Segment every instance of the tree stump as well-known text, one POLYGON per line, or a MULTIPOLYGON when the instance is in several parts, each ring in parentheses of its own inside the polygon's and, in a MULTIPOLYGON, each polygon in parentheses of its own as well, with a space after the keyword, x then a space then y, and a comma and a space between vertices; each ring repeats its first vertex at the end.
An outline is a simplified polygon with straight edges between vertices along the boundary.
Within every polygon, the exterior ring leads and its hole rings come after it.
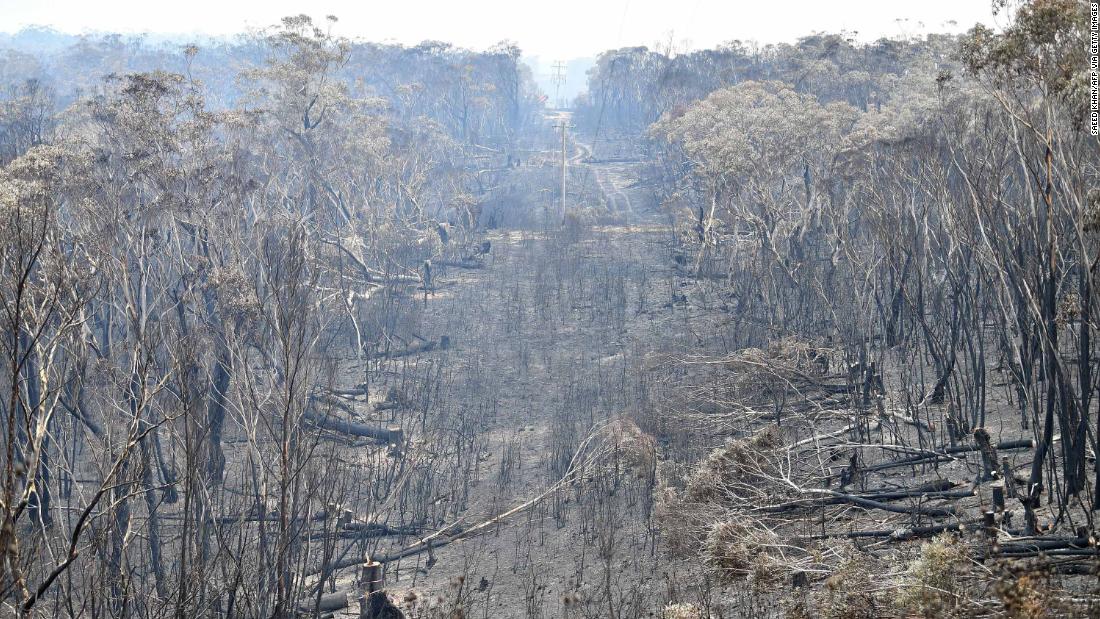
POLYGON ((989 432, 984 428, 978 428, 973 431, 974 440, 979 449, 981 455, 983 467, 983 480, 997 479, 1000 475, 996 450, 992 445, 989 432))

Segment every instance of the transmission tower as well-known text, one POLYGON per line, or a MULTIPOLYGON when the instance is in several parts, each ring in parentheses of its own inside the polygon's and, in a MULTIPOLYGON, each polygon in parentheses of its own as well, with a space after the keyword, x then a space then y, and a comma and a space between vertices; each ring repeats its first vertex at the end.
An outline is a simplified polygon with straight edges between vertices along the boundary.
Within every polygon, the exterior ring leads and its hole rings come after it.
POLYGON ((555 103, 559 109, 566 107, 561 97, 561 87, 566 81, 566 75, 567 65, 561 61, 556 61, 552 66, 554 72, 552 78, 552 82, 555 86, 555 103))

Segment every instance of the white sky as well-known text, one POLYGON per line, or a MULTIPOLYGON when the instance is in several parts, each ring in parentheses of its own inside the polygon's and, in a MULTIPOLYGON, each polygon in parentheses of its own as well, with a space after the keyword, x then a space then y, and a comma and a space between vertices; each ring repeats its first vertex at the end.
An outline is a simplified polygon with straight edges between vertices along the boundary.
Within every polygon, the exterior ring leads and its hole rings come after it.
POLYGON ((858 39, 964 30, 979 21, 994 26, 1005 24, 1006 16, 992 17, 990 0, 869 0, 558 0, 546 2, 519 0, 0 0, 0 31, 14 32, 28 25, 48 25, 64 32, 102 31, 224 35, 276 23, 281 16, 305 12, 321 22, 328 13, 340 17, 336 32, 349 37, 414 44, 426 39, 442 40, 479 50, 505 39, 517 42, 527 55, 548 59, 566 59, 592 55, 614 46, 663 44, 671 38, 678 49, 697 49, 736 39, 764 42, 790 41, 815 31, 858 31, 858 39))

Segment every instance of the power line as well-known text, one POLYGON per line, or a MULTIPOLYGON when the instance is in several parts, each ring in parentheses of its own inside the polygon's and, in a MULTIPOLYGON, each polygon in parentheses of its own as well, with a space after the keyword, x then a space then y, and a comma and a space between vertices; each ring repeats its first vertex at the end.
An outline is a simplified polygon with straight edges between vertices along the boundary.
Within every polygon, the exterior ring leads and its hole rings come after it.
MULTIPOLYGON (((607 87, 614 77, 615 65, 619 59, 618 55, 624 27, 632 0, 625 0, 612 58, 610 62, 609 75, 604 78, 600 108, 598 114, 589 155, 590 159, 595 159, 597 145, 607 103, 608 92, 607 87)), ((587 190, 591 169, 590 165, 585 167, 581 185, 582 192, 587 190)))
POLYGON ((554 72, 551 78, 552 83, 555 85, 555 103, 560 108, 566 107, 563 102, 560 93, 562 85, 566 83, 567 75, 566 77, 567 65, 563 61, 557 60, 552 66, 554 72))

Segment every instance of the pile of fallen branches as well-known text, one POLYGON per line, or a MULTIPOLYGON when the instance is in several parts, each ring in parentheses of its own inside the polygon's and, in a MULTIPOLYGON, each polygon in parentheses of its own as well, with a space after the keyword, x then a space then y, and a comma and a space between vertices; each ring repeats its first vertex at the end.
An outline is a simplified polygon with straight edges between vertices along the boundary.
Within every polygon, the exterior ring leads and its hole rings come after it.
POLYGON ((695 556, 702 552, 705 562, 728 576, 745 576, 751 571, 750 556, 765 562, 773 549, 782 554, 775 527, 780 521, 780 516, 754 510, 753 506, 767 503, 776 497, 793 498, 790 488, 781 481, 783 466, 781 458, 782 436, 777 426, 768 426, 751 436, 729 442, 717 449, 679 480, 666 469, 659 480, 660 488, 657 504, 657 517, 670 551, 679 556, 695 556))
POLYGON ((1044 505, 1048 493, 1025 479, 1037 445, 1026 430, 948 427, 939 416, 951 413, 888 390, 883 368, 870 361, 852 364, 840 351, 793 338, 721 356, 680 358, 673 377, 680 385, 666 393, 657 412, 643 418, 665 447, 658 469, 656 512, 664 546, 676 557, 695 558, 720 581, 744 580, 782 594, 807 586, 805 599, 815 599, 817 613, 841 590, 836 577, 862 561, 890 572, 871 597, 844 603, 890 604, 902 616, 939 616, 1006 608, 1020 595, 1046 601, 1073 598, 1060 582, 1014 594, 1011 579, 1000 579, 1003 566, 1028 565, 1057 577, 1100 573, 1100 547, 1093 529, 1065 526, 1090 519, 1044 505), (706 446, 705 438, 725 438, 725 444, 706 446), (924 548, 922 558, 911 559, 917 548, 924 548), (1007 591, 999 600, 992 592, 1007 591))
MULTIPOLYGON (((795 431, 768 424, 747 437, 729 441, 686 470, 676 474, 671 464, 660 467, 657 513, 668 549, 681 556, 702 556, 704 563, 725 578, 783 579, 798 574, 828 574, 835 566, 822 561, 823 551, 843 538, 888 543, 930 538, 943 534, 968 534, 988 541, 972 558, 980 561, 995 558, 1060 557, 1062 572, 1084 569, 1078 566, 1099 560, 1095 539, 1086 532, 1063 538, 1024 536, 1037 527, 1035 494, 1015 475, 1011 455, 1023 454, 1024 461, 1035 445, 1031 439, 994 440, 985 428, 976 429, 967 443, 935 445, 931 428, 883 405, 859 412, 855 420, 839 428, 789 442, 785 437, 795 431), (908 444, 914 430, 921 438, 920 445, 908 444)), ((750 350, 736 361, 745 368, 761 363, 761 357, 750 350)), ((779 380, 789 380, 797 376, 791 366, 779 380)))
POLYGON ((772 342, 767 349, 749 348, 732 353, 722 361, 732 373, 732 384, 737 401, 747 406, 773 406, 787 404, 798 407, 813 406, 819 409, 846 405, 851 385, 847 371, 837 372, 839 353, 835 349, 791 337, 772 342))

